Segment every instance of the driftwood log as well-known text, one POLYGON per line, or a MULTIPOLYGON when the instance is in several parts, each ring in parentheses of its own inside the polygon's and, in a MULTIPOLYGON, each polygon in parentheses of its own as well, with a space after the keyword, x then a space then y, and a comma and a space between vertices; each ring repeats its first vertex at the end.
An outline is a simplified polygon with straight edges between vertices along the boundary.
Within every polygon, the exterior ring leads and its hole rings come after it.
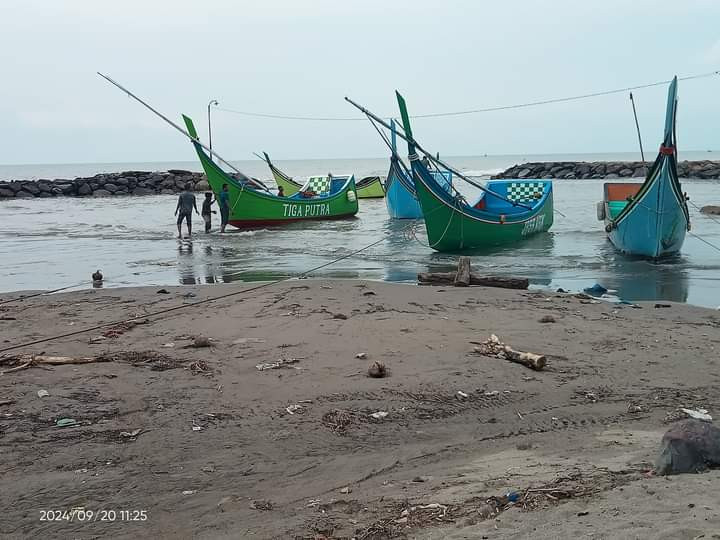
MULTIPOLYGON (((529 285, 529 280, 524 278, 493 276, 484 276, 471 272, 469 285, 514 289, 527 289, 529 285)), ((444 273, 418 273, 418 282, 422 285, 451 285, 455 284, 456 272, 446 272, 444 273)))
POLYGON ((539 355, 534 353, 517 351, 504 343, 493 333, 490 338, 482 342, 470 342, 478 345, 473 350, 474 353, 488 356, 494 356, 500 358, 504 358, 512 362, 518 363, 536 371, 542 370, 547 365, 547 358, 543 355, 539 355))
POLYGON ((466 287, 470 285, 471 273, 471 266, 469 257, 460 257, 458 263, 458 269, 455 275, 454 280, 454 286, 461 286, 466 287))
POLYGON ((489 276, 483 276, 471 272, 471 266, 470 257, 460 256, 458 262, 458 268, 456 272, 427 273, 418 273, 417 278, 420 285, 448 285, 461 286, 476 285, 488 287, 493 287, 515 289, 527 289, 530 281, 526 278, 489 276))

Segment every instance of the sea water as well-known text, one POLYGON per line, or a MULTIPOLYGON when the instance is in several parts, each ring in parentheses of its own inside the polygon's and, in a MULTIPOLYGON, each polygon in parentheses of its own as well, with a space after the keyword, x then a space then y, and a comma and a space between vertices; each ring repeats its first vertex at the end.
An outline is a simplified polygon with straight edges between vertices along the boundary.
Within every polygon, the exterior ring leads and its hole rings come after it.
MULTIPOLYGON (((383 199, 360 199, 360 211, 355 219, 293 223, 287 226, 250 231, 217 232, 219 215, 213 215, 214 232, 205 236, 201 219, 195 215, 193 242, 178 242, 174 214, 176 195, 138 197, 23 199, 0 200, 0 291, 59 288, 82 282, 85 288, 93 271, 101 269, 106 278, 105 286, 162 285, 267 280, 297 275, 375 243, 372 247, 312 273, 313 277, 360 278, 413 283, 418 272, 453 270, 458 255, 437 253, 428 247, 423 223, 389 219, 383 199)), ((471 252, 474 271, 490 275, 527 276, 533 287, 578 291, 598 283, 623 300, 671 300, 717 308, 720 304, 720 251, 704 242, 720 247, 720 217, 702 215, 691 205, 692 235, 688 234, 681 254, 658 263, 619 255, 606 238, 602 222, 596 220, 595 203, 602 198, 602 180, 559 180, 554 183, 556 217, 550 233, 537 235, 519 244, 471 252)), ((0 179, 66 178, 126 170, 200 169, 197 162, 0 166, 0 179)), ((447 158, 454 165, 474 176, 486 176, 522 161, 631 160, 636 156, 627 154, 596 155, 504 156, 447 158)), ((357 178, 372 174, 386 174, 387 159, 277 161, 279 167, 297 178, 330 172, 334 174, 355 173, 357 178)), ((694 205, 720 204, 720 182, 683 180, 683 187, 694 205)), ((262 161, 235 163, 245 173, 266 180, 270 175, 262 161)), ((718 159, 717 155, 706 152, 682 155, 680 159, 718 159)))

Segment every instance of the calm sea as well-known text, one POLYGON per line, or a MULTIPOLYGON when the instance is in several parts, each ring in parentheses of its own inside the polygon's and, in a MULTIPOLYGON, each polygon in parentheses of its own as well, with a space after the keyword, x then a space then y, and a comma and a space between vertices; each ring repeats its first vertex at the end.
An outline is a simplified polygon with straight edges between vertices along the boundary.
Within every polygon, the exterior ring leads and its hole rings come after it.
MULTIPOLYGON (((56 288, 88 281, 93 270, 102 269, 108 286, 187 284, 263 280, 295 275, 383 238, 380 244, 318 272, 315 276, 413 282, 418 271, 447 271, 455 265, 456 256, 436 253, 428 247, 422 223, 410 234, 407 223, 389 220, 383 200, 362 200, 357 219, 295 224, 286 227, 246 232, 196 234, 192 245, 177 242, 173 214, 176 202, 174 195, 99 199, 24 199, 0 201, 0 291, 56 288)), ((551 232, 514 246, 473 253, 473 266, 481 273, 528 276, 533 286, 579 290, 599 283, 625 300, 673 300, 716 308, 720 306, 720 252, 693 236, 687 237, 681 256, 659 263, 631 259, 616 253, 605 237, 602 225, 595 217, 595 204, 602 196, 602 180, 567 180, 555 182, 555 206, 559 213, 551 232)), ((0 179, 70 178, 126 170, 164 170, 172 168, 199 170, 198 162, 83 164, 0 166, 0 179)), ((447 158, 452 164, 474 176, 488 175, 523 161, 635 160, 635 154, 593 154, 589 155, 496 156, 447 158)), ((277 161, 278 166, 297 178, 318 173, 386 174, 387 159, 277 161)), ((720 183, 712 181, 683 181, 683 186, 695 205, 720 204, 720 183)), ((720 222, 691 209, 694 234, 720 248, 720 222)), ((270 175, 263 161, 234 162, 246 173, 266 180, 270 175)), ((685 152, 680 159, 720 159, 720 153, 685 152)))

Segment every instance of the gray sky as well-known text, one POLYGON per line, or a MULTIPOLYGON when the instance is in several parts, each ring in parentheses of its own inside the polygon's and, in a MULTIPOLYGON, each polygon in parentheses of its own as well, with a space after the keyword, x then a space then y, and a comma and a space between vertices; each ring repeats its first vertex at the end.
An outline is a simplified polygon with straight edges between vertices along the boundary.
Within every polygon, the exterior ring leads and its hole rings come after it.
MULTIPOLYGON (((342 98, 347 94, 380 114, 397 114, 393 89, 403 92, 414 114, 512 104, 627 86, 720 69, 720 3, 716 0, 605 0, 599 3, 574 0, 435 1, 317 0, 212 1, 158 0, 107 2, 96 0, 2 0, 0 7, 0 108, 4 128, 0 137, 0 163, 105 162, 195 160, 191 146, 178 133, 94 74, 102 70, 176 120, 182 111, 192 116, 206 139, 206 104, 213 97, 227 108, 290 115, 356 116, 342 98)), ((629 100, 625 93, 591 100, 452 118, 418 120, 414 124, 416 136, 427 148, 451 155, 636 151, 637 145, 629 100)), ((296 122, 253 118, 217 111, 213 113, 213 144, 225 158, 250 159, 252 151, 265 150, 277 158, 379 157, 387 154, 376 132, 365 122, 296 122)), ((681 83, 678 133, 681 150, 720 149, 720 77, 681 83)), ((635 92, 645 147, 654 150, 660 140, 666 87, 635 92)))

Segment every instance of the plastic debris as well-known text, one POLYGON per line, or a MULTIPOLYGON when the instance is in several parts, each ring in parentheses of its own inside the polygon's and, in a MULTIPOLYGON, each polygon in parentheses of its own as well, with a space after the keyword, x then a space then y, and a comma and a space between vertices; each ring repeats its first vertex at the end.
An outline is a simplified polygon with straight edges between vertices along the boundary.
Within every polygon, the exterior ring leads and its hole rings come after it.
POLYGON ((175 347, 175 343, 173 342, 169 342, 162 345, 163 348, 173 348, 175 347))
POLYGON ((164 288, 157 291, 157 294, 171 294, 164 288))
POLYGON ((129 432, 125 431, 120 432, 120 436, 128 438, 132 437, 136 437, 138 435, 142 432, 142 429, 136 429, 129 432))
POLYGON ((389 413, 384 411, 380 411, 376 412, 369 415, 374 418, 379 420, 384 418, 388 416, 389 413))
POLYGON ((362 353, 358 353, 354 356, 358 359, 364 359, 367 357, 367 353, 361 352, 362 353))
POLYGON ((599 297, 606 293, 607 293, 608 289, 597 283, 591 287, 583 289, 584 292, 590 295, 599 297))
POLYGON ((188 345, 184 346, 184 348, 206 348, 212 346, 212 340, 205 336, 198 336, 194 338, 192 343, 188 345))
POLYGON ((197 425, 193 425, 192 428, 193 431, 202 431, 203 428, 202 427, 197 425))
POLYGON ((462 391, 458 391, 457 394, 459 397, 464 399, 469 397, 470 396, 466 393, 462 391))
POLYGON ((704 422, 712 422, 712 417, 706 409, 700 408, 695 410, 686 408, 681 408, 680 410, 685 413, 691 418, 703 421, 704 422))
POLYGON ((198 492, 196 491, 198 490, 184 490, 186 491, 182 491, 182 495, 188 496, 186 495, 192 495, 198 492))
POLYGON ((44 389, 41 389, 37 391, 37 395, 40 399, 41 398, 49 396, 49 392, 48 391, 44 389))
POLYGON ((265 339, 252 337, 248 337, 244 338, 239 338, 233 341, 232 344, 237 345, 252 343, 265 343, 266 341, 265 339))
POLYGON ((347 486, 340 489, 340 493, 344 494, 348 494, 352 492, 352 489, 348 486, 347 486))
POLYGON ((303 410, 302 406, 298 404, 294 404, 289 406, 285 409, 289 414, 294 415, 296 412, 299 413, 303 410))
POLYGON ((56 421, 56 426, 59 427, 68 427, 75 426, 79 424, 75 419, 69 418, 61 418, 56 421))

